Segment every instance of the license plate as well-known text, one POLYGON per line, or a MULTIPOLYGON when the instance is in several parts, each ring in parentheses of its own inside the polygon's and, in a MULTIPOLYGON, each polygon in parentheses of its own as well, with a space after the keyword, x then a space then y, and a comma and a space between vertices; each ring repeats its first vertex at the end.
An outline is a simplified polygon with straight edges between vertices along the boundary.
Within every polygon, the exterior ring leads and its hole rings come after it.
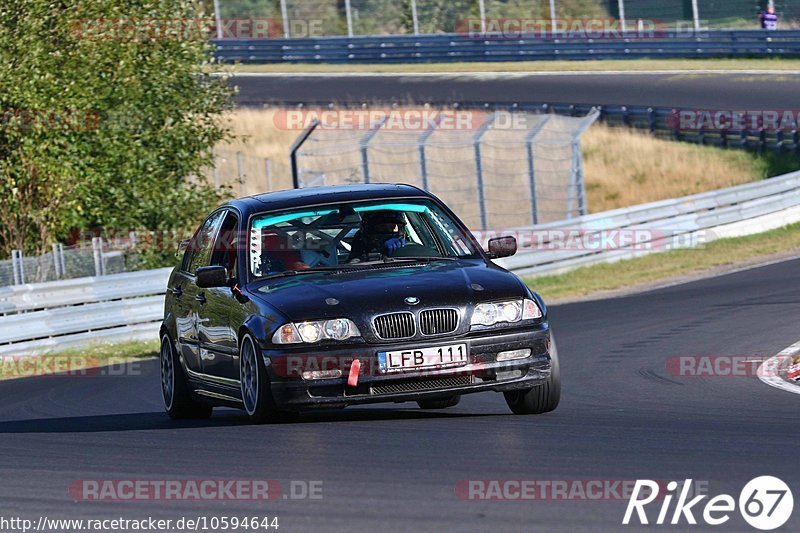
POLYGON ((382 352, 378 352, 379 368, 382 373, 400 372, 409 370, 445 368, 467 364, 467 348, 465 343, 452 345, 382 352))

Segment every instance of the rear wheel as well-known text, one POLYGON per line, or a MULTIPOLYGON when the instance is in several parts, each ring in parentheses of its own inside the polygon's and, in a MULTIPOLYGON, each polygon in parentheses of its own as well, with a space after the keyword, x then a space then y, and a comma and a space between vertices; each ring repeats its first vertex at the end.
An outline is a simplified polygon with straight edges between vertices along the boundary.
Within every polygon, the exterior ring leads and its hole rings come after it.
POLYGON ((167 414, 173 419, 209 418, 214 410, 212 406, 195 400, 192 396, 187 383, 185 373, 168 334, 164 333, 161 342, 160 359, 162 396, 167 414))
POLYGON ((259 355, 252 335, 246 334, 241 341, 240 350, 240 375, 242 399, 245 411, 252 422, 259 424, 274 422, 283 422, 292 421, 297 417, 297 413, 278 410, 271 392, 269 380, 263 361, 259 355))
POLYGON ((455 406, 460 402, 461 396, 459 395, 453 395, 441 398, 421 400, 417 401, 418 406, 422 409, 442 409, 455 406))
POLYGON ((504 393, 505 400, 514 414, 540 414, 555 410, 559 403, 561 386, 559 360, 554 337, 551 336, 551 347, 550 351, 551 361, 551 374, 547 381, 540 385, 530 389, 510 391, 504 393))

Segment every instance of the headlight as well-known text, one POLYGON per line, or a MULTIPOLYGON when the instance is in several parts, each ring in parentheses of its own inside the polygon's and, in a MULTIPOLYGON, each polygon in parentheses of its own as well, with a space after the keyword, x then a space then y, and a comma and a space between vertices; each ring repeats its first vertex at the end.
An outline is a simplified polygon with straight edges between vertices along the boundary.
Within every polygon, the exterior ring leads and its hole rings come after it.
POLYGON ((513 323, 523 320, 540 318, 542 315, 541 311, 533 300, 525 299, 500 302, 484 303, 478 304, 475 308, 472 315, 471 325, 478 325, 489 326, 504 322, 513 323))
POLYGON ((351 320, 344 318, 326 320, 301 322, 299 323, 289 323, 282 326, 273 334, 272 343, 277 344, 314 343, 327 339, 338 340, 338 341, 361 335, 356 325, 351 320))

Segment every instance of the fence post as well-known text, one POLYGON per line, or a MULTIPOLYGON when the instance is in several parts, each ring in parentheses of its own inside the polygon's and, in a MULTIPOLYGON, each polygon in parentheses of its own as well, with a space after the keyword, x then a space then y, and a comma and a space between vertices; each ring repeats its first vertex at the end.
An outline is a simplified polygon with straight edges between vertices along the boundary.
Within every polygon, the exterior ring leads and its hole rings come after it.
POLYGON ((419 22, 418 17, 416 0, 411 0, 411 10, 413 30, 414 35, 419 35, 419 22))
POLYGON ((243 167, 243 155, 239 150, 236 153, 237 166, 237 170, 239 185, 239 195, 244 197, 244 181, 245 177, 243 167))
POLYGON ((442 116, 440 112, 436 117, 432 124, 429 124, 425 131, 420 136, 418 140, 418 148, 420 163, 421 184, 424 191, 429 191, 426 154, 425 148, 427 141, 434 132, 440 123, 442 116))
POLYGON ((103 253, 103 241, 101 237, 93 237, 92 240, 93 257, 94 261, 95 273, 96 276, 104 276, 103 253))
POLYGON ((577 129, 571 132, 572 137, 571 142, 572 155, 571 176, 568 195, 567 212, 568 216, 572 213, 573 207, 574 199, 577 198, 578 217, 587 214, 585 183, 583 169, 582 154, 580 144, 580 138, 584 131, 596 121, 600 113, 595 107, 582 120, 577 129))
POLYGON ((213 3, 214 15, 216 27, 216 35, 217 39, 222 39, 223 37, 221 17, 220 7, 219 0, 214 0, 213 3))
POLYGON ((24 270, 23 255, 21 250, 12 250, 11 254, 14 285, 21 285, 25 283, 24 270))
POLYGON ((61 265, 59 259, 59 252, 57 244, 52 244, 52 253, 55 272, 55 279, 61 279, 62 275, 61 269, 61 265))
POLYGON ((556 29, 557 15, 556 13, 555 0, 550 0, 549 4, 550 6, 550 12, 551 26, 550 30, 552 35, 556 29))
POLYGON ((482 137, 491 126, 496 118, 496 112, 493 112, 486 120, 476 132, 473 137, 473 145, 475 158, 479 208, 481 229, 485 231, 488 227, 488 220, 486 208, 486 202, 484 186, 482 162, 480 145, 482 137))
POLYGON ((61 274, 66 278, 67 276, 65 265, 64 253, 63 244, 59 243, 57 246, 58 254, 58 262, 59 260, 61 274))
POLYGON ((286 0, 280 0, 280 6, 282 18, 284 33, 284 37, 288 39, 291 37, 289 23, 288 12, 286 2, 286 0))
POLYGON ((371 127, 369 131, 361 138, 359 143, 361 152, 361 157, 363 181, 365 183, 370 183, 370 181, 368 151, 368 145, 371 140, 377 133, 388 119, 388 114, 381 119, 379 123, 371 127))
POLYGON ((290 160, 293 184, 293 188, 297 189, 301 187, 297 158, 297 152, 299 149, 313 132, 315 128, 319 125, 319 121, 317 119, 313 119, 311 123, 306 128, 294 142, 290 148, 290 160))
POLYGON ((527 132, 525 139, 527 158, 528 171, 531 206, 531 220, 533 225, 538 224, 538 214, 535 172, 534 164, 535 160, 534 155, 534 142, 535 138, 542 130, 551 117, 551 115, 542 115, 538 123, 527 132))
POLYGON ((485 0, 479 0, 479 12, 481 32, 482 36, 485 36, 487 30, 486 21, 485 0))
POLYGON ((353 28, 352 17, 351 0, 345 0, 345 9, 348 37, 353 37, 353 28))
POLYGON ((217 152, 212 152, 213 162, 213 175, 215 191, 218 191, 220 187, 219 170, 219 158, 217 152))
POLYGON ((265 168, 267 184, 267 192, 272 192, 273 188, 272 179, 272 167, 270 158, 265 158, 265 168))
POLYGON ((618 4, 619 18, 621 26, 623 33, 626 31, 626 22, 625 13, 624 0, 618 0, 618 4))
POLYGON ((700 29, 700 24, 698 4, 697 0, 692 0, 692 9, 694 25, 694 28, 696 36, 699 35, 700 29))

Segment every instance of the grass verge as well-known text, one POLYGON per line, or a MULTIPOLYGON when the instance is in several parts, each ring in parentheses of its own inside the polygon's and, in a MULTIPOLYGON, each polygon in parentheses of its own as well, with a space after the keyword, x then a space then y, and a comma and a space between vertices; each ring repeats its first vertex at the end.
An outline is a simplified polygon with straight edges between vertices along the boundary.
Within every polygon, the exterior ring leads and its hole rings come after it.
POLYGON ((800 59, 769 59, 658 59, 571 61, 567 60, 551 61, 481 62, 386 64, 247 64, 224 65, 221 70, 235 72, 278 73, 434 73, 495 72, 577 72, 622 71, 695 70, 728 70, 732 71, 753 70, 764 70, 787 71, 800 70, 800 59))
POLYGON ((563 274, 526 278, 525 282, 547 300, 572 298, 584 296, 603 291, 612 291, 639 285, 644 287, 649 284, 700 273, 719 267, 729 266, 780 253, 800 252, 800 222, 763 233, 740 237, 715 240, 697 248, 673 250, 618 262, 583 267, 563 274))
POLYGON ((95 375, 101 375, 101 371, 95 372, 88 369, 96 369, 112 365, 117 366, 156 357, 159 353, 159 342, 155 340, 131 342, 119 344, 101 343, 92 344, 80 349, 74 348, 37 355, 24 354, 5 356, 0 356, 0 381, 5 380, 39 376, 60 374, 80 376, 95 375))

